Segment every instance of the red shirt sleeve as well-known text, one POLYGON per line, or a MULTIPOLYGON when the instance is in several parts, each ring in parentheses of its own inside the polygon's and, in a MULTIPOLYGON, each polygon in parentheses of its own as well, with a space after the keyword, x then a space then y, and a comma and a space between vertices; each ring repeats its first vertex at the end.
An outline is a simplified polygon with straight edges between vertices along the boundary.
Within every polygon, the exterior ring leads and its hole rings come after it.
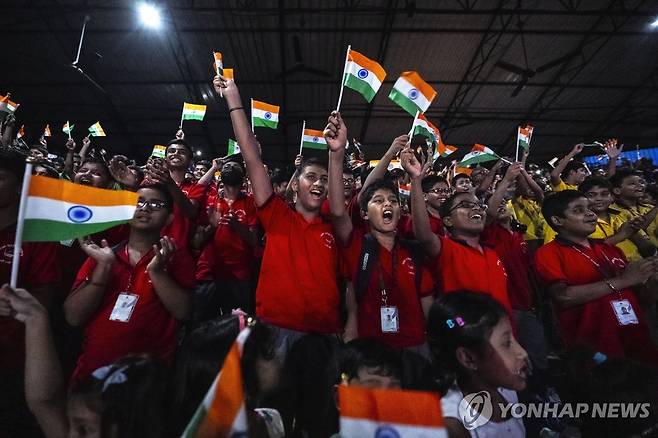
POLYGON ((187 197, 192 201, 196 201, 198 205, 202 205, 207 193, 207 186, 202 185, 198 184, 194 184, 187 188, 185 192, 187 197))
POLYGON ((259 220, 266 232, 271 231, 278 221, 281 222, 281 219, 290 211, 290 207, 280 198, 274 194, 257 210, 259 220))
POLYGON ((420 293, 420 297, 426 297, 432 295, 434 292, 434 282, 431 273, 431 271, 424 265, 420 267, 421 269, 422 275, 420 293))
POLYGON ((88 257, 79 270, 71 290, 77 289, 83 283, 89 280, 96 266, 96 262, 92 257, 88 257))
POLYGON ((252 227, 258 225, 258 211, 256 207, 255 202, 252 196, 248 196, 245 203, 246 221, 245 225, 252 227))
POLYGON ((57 244, 51 243, 29 243, 30 247, 30 255, 27 268, 24 275, 30 287, 34 287, 56 283, 60 282, 61 274, 58 261, 58 249, 57 244))
POLYGON ((556 244, 548 244, 543 246, 536 252, 535 259, 535 263, 537 272, 540 277, 547 286, 550 286, 557 283, 568 283, 567 276, 562 266, 562 259, 559 248, 556 244))

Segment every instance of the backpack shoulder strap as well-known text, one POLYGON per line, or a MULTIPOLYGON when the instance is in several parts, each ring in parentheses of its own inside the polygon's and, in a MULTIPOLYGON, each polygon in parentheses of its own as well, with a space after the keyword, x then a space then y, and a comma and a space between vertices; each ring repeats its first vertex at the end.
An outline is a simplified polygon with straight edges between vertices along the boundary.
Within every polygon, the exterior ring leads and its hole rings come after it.
POLYGON ((359 302, 367 290, 369 280, 373 265, 377 262, 379 249, 379 245, 374 236, 368 233, 363 238, 356 280, 354 287, 357 302, 359 302))

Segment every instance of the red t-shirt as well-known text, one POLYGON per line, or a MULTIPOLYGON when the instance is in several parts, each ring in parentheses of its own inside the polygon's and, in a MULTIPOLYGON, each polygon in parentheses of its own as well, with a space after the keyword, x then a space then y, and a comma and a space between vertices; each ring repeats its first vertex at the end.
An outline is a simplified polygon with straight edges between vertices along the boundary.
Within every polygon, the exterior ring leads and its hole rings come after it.
POLYGON ((484 244, 493 248, 501 260, 508 276, 508 293, 511 306, 514 310, 529 310, 532 306, 532 289, 529 278, 531 274, 529 255, 525 241, 521 233, 509 231, 497 223, 493 223, 485 228, 481 236, 481 240, 484 244))
MULTIPOLYGON (((611 357, 628 357, 658 365, 658 356, 651 340, 646 320, 633 290, 628 288, 617 293, 613 292, 581 305, 565 308, 555 306, 564 341, 567 347, 573 347, 579 344, 585 344, 611 357), (620 325, 614 312, 611 302, 621 298, 629 300, 640 324, 620 325)), ((571 243, 559 238, 539 248, 535 255, 536 270, 547 287, 561 282, 569 286, 584 285, 599 282, 604 279, 603 272, 609 271, 608 277, 619 275, 627 264, 626 258, 621 250, 615 246, 606 244, 601 241, 590 239, 590 248, 579 246, 575 249, 571 243), (591 261, 581 254, 578 250, 587 255, 601 266, 601 273, 591 261)))
MULTIPOLYGON (((215 280, 248 280, 251 276, 254 263, 254 252, 252 247, 244 241, 237 231, 225 224, 219 224, 214 235, 214 239, 211 243, 214 254, 213 272, 215 280)), ((221 215, 231 212, 237 217, 239 223, 248 227, 256 227, 258 223, 257 210, 252 196, 243 194, 231 204, 221 195, 214 200, 214 209, 221 215)))
POLYGON ((331 223, 321 216, 309 222, 278 197, 273 195, 258 211, 258 216, 266 234, 266 243, 256 295, 256 310, 257 316, 276 326, 305 332, 336 333, 341 330, 339 310, 340 306, 340 296, 337 285, 338 263, 338 252, 331 223))
POLYGON ((441 285, 440 290, 444 293, 466 290, 485 293, 493 297, 511 313, 511 306, 509 300, 507 288, 507 274, 502 262, 494 250, 483 245, 482 252, 477 249, 448 237, 439 236, 441 243, 441 252, 435 259, 435 265, 440 274, 441 285))
MULTIPOLYGON (((30 291, 37 287, 50 286, 54 293, 60 278, 60 267, 58 261, 57 244, 41 242, 22 242, 17 285, 30 291)), ((24 359, 24 324, 10 317, 0 317, 0 375, 9 372, 18 372, 22 371, 24 359)), ((12 263, 14 254, 15 224, 0 230, 0 284, 10 283, 12 263)))
MULTIPOLYGON (((378 263, 374 264, 371 271, 367 289, 359 299, 357 315, 359 337, 366 338, 376 338, 396 348, 405 348, 419 345, 425 342, 425 320, 419 298, 432 295, 433 289, 433 283, 429 270, 421 266, 421 283, 420 294, 416 287, 416 274, 411 252, 400 244, 396 242, 396 269, 395 281, 393 277, 393 253, 380 245, 378 263), (381 294, 380 271, 387 293, 386 306, 396 306, 398 311, 399 331, 395 333, 384 333, 381 328, 381 307, 384 306, 381 294)), ((354 230, 351 236, 349 244, 342 249, 342 259, 344 276, 356 284, 365 232, 354 230)))
MULTIPOLYGON (((173 221, 162 229, 161 235, 173 238, 178 247, 185 248, 189 248, 190 241, 191 237, 195 230, 196 221, 185 216, 181 211, 178 205, 174 203, 173 210, 173 221)), ((185 179, 179 186, 182 192, 187 196, 190 201, 194 201, 197 206, 197 212, 199 206, 203 205, 207 187, 185 179)))
MULTIPOLYGON (((411 215, 402 215, 397 229, 402 233, 402 236, 406 238, 411 239, 416 238, 413 229, 413 221, 411 215)), ((430 226, 432 233, 442 237, 446 235, 442 220, 428 213, 429 218, 430 222, 430 226)))
MULTIPOLYGON (((126 243, 115 250, 117 259, 112 268, 103 300, 96 312, 85 326, 82 350, 73 376, 74 380, 83 378, 99 367, 106 365, 128 354, 147 353, 166 362, 173 358, 178 330, 178 322, 164 306, 158 297, 149 277, 146 267, 153 257, 153 252, 149 250, 135 266, 130 265, 126 243), (109 318, 119 295, 122 291, 140 296, 128 322, 111 321, 109 318)), ((168 265, 167 271, 174 281, 183 288, 190 289, 194 286, 194 263, 189 253, 182 249, 177 251, 168 265)), ((79 272, 74 285, 74 289, 89 280, 96 266, 96 261, 89 257, 79 272)))

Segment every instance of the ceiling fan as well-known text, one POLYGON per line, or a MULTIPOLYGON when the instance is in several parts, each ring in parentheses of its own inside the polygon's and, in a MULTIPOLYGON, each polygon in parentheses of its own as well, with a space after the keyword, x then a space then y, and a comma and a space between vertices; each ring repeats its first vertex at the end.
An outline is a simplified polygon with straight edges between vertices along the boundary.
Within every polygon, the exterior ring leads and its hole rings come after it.
POLYGON ((276 79, 281 79, 285 76, 297 73, 304 72, 324 77, 332 77, 332 74, 326 71, 312 67, 306 65, 303 60, 300 40, 298 35, 293 35, 292 40, 293 44, 294 60, 295 62, 293 66, 282 71, 275 76, 276 79))
MULTIPOLYGON (((79 42, 76 59, 69 65, 72 68, 76 71, 92 85, 103 94, 107 96, 107 91, 95 80, 85 72, 82 68, 80 64, 80 57, 87 23, 90 19, 89 15, 85 15, 82 29, 79 42)), ((103 56, 96 52, 92 53, 97 57, 95 58, 101 59, 103 56)))
MULTIPOLYGON (((529 79, 540 73, 547 71, 568 61, 581 52, 577 50, 570 52, 546 63, 534 69, 529 67, 527 52, 524 35, 522 32, 520 35, 524 58, 525 64, 525 68, 500 60, 494 65, 500 68, 508 71, 520 77, 517 87, 512 92, 511 97, 516 97, 529 81, 529 79)), ((517 25, 520 30, 522 30, 524 23, 521 20, 517 25)))

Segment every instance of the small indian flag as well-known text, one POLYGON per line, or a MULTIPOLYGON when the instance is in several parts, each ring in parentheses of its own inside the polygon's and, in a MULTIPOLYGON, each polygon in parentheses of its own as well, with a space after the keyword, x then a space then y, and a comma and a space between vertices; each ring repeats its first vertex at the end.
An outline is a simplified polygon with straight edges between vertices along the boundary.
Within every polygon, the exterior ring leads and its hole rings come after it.
POLYGON ((214 66, 217 74, 219 75, 223 75, 223 69, 222 54, 219 52, 213 52, 214 60, 214 66))
POLYGON ((438 157, 446 157, 448 156, 457 150, 458 149, 454 146, 444 144, 441 140, 438 145, 435 159, 438 157))
POLYGON ((182 120, 203 120, 205 115, 207 106, 205 105, 200 105, 184 102, 182 116, 182 120))
POLYGON ((439 438, 448 436, 444 425, 439 394, 435 393, 392 389, 371 389, 363 387, 340 385, 338 389, 340 420, 340 436, 344 438, 376 437, 425 438, 439 438))
MULTIPOLYGON (((402 169, 401 163, 398 159, 394 159, 389 162, 389 163, 386 170, 390 171, 394 169, 402 169)), ((368 163, 371 168, 373 168, 377 166, 381 160, 370 160, 368 163)))
POLYGON ((70 136, 73 129, 75 125, 70 125, 68 120, 63 126, 62 131, 70 136))
POLYGON ((166 156, 166 151, 167 147, 163 145, 154 145, 154 147, 151 156, 153 157, 160 158, 164 159, 166 156))
POLYGON ((10 114, 12 114, 16 111, 20 104, 14 102, 9 99, 9 93, 8 95, 0 97, 0 111, 2 112, 6 112, 10 114))
POLYGON ((518 126, 517 141, 518 146, 522 147, 525 149, 529 149, 529 147, 534 127, 530 125, 526 125, 525 127, 518 126))
POLYGON ((400 183, 399 186, 399 192, 401 196, 404 196, 409 197, 411 194, 411 184, 406 184, 400 183))
POLYGON ((88 128, 88 130, 91 136, 95 137, 106 136, 106 134, 101 126, 99 121, 94 124, 88 128))
POLYGON ((244 345, 250 333, 251 328, 245 328, 240 333, 231 348, 218 375, 180 438, 225 438, 249 435, 241 368, 241 359, 244 345))
POLYGON ((421 135, 427 138, 432 142, 437 142, 439 132, 438 128, 434 125, 422 114, 418 114, 418 117, 415 118, 412 129, 412 136, 417 135, 421 135))
POLYGON ((360 93, 370 103, 383 83, 386 73, 380 64, 355 51, 350 50, 348 54, 344 77, 344 85, 360 93))
POLYGON ((322 131, 310 129, 304 129, 302 137, 302 148, 325 150, 328 148, 327 143, 322 131))
POLYGON ((431 103, 437 94, 435 90, 421 78, 417 72, 413 71, 407 71, 402 73, 398 80, 395 83, 388 97, 414 117, 417 111, 424 113, 429 107, 431 103))
POLYGON ((47 124, 44 129, 43 137, 51 137, 52 135, 49 124, 47 124))
POLYGON ((77 184, 64 180, 60 180, 39 176, 32 176, 29 182, 29 188, 25 208, 25 218, 23 234, 23 241, 59 241, 72 239, 96 233, 126 222, 133 218, 136 207, 138 196, 135 192, 118 190, 107 190, 77 184))
POLYGON ((471 168, 465 167, 456 166, 453 171, 453 176, 455 176, 458 174, 465 174, 469 176, 471 175, 473 170, 471 168))
POLYGON ((228 139, 228 149, 227 156, 235 155, 241 153, 241 151, 240 147, 236 141, 232 139, 228 139))
POLYGON ((22 138, 25 134, 24 125, 23 126, 22 124, 17 133, 17 139, 18 139, 22 138))
POLYGON ((281 107, 252 99, 251 104, 251 109, 252 125, 255 127, 264 127, 274 129, 278 126, 280 108, 281 107))
POLYGON ((483 145, 479 144, 475 144, 469 153, 464 156, 462 160, 459 164, 459 166, 464 167, 474 164, 496 160, 500 157, 493 151, 489 148, 483 145))

